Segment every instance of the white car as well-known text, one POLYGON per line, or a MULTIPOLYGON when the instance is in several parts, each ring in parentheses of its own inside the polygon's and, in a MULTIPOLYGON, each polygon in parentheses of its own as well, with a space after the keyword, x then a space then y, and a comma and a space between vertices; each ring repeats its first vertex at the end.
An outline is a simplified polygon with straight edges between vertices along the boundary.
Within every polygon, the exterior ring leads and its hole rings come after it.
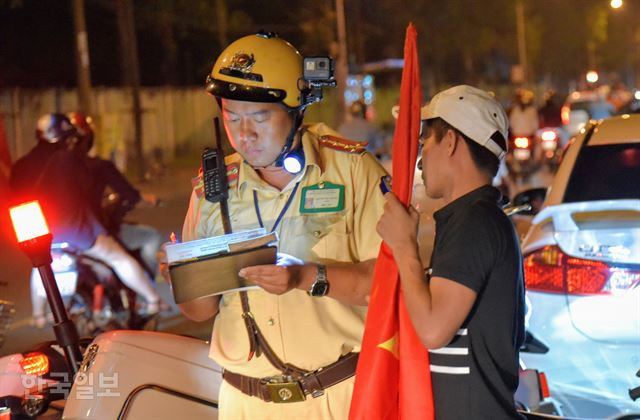
POLYGON ((640 384, 640 328, 640 115, 625 115, 590 123, 572 142, 566 152, 540 212, 534 217, 532 225, 522 242, 528 310, 528 331, 550 348, 546 353, 520 353, 527 366, 542 370, 546 373, 552 396, 561 403, 564 415, 588 418, 608 418, 625 413, 640 415, 640 399, 633 401, 628 392, 640 384))

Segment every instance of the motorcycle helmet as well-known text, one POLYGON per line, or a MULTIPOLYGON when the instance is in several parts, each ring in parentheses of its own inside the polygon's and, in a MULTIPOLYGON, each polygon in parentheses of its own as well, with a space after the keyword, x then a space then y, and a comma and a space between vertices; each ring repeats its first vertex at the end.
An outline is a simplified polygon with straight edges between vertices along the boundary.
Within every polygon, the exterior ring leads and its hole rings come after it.
POLYGON ((303 79, 303 57, 291 44, 271 32, 260 32, 256 34, 243 37, 233 42, 220 54, 206 80, 206 91, 217 98, 251 102, 280 103, 289 111, 293 118, 292 128, 280 153, 273 163, 276 167, 283 167, 291 173, 297 173, 304 168, 304 155, 301 150, 292 150, 295 134, 301 125, 305 107, 312 102, 306 97, 311 93, 303 79))
POLYGON ((92 118, 80 112, 71 112, 67 114, 68 119, 75 128, 79 136, 80 144, 79 144, 87 154, 92 147, 94 142, 94 136, 93 123, 92 118))
POLYGON ((303 72, 303 57, 291 44, 272 33, 260 33, 243 37, 230 44, 219 56, 206 80, 206 91, 216 97, 243 101, 258 102, 281 102, 290 109, 299 109, 304 107, 306 90, 302 82, 303 72))
POLYGON ((69 120, 64 114, 58 113, 53 113, 49 114, 45 114, 38 119, 36 129, 36 137, 38 141, 50 144, 56 144, 67 141, 72 138, 77 138, 78 134, 76 130, 69 120))

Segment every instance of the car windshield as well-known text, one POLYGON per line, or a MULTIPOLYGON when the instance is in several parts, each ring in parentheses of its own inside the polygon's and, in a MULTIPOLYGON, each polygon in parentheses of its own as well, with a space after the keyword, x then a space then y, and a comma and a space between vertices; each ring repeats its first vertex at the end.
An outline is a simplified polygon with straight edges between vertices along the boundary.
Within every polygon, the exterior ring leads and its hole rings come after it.
POLYGON ((622 199, 640 199, 640 143, 633 144, 620 144, 583 147, 578 156, 567 186, 564 197, 564 203, 601 200, 622 199))

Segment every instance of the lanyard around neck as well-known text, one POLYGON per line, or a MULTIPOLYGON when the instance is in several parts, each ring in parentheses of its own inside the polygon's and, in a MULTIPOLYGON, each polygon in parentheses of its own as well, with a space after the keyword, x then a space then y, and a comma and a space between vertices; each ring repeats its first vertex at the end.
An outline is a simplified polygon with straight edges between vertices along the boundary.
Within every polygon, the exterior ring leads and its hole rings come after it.
MULTIPOLYGON (((270 231, 271 232, 275 231, 287 210, 291 204, 296 194, 300 182, 297 182, 294 187, 288 199, 283 208, 279 214, 273 226, 270 231)), ((256 214, 260 227, 263 228, 265 227, 262 219, 260 211, 258 198, 256 189, 254 189, 253 192, 254 205, 256 214)))

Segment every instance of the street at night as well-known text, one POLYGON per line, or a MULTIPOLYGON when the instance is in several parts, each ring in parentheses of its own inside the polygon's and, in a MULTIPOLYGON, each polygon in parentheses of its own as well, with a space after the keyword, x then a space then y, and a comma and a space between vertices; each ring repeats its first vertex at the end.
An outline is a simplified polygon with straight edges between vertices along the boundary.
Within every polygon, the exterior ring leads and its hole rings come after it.
POLYGON ((272 0, 0 0, 0 420, 46 419, 421 419, 640 420, 640 3, 636 0, 466 0, 397 2, 393 0, 272 0))

